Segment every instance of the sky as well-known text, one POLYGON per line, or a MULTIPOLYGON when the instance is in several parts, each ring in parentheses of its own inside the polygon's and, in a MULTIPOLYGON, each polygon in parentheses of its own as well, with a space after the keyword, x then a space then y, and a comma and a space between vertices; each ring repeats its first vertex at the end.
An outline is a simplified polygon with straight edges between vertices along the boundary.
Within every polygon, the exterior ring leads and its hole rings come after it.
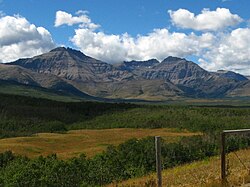
POLYGON ((205 69, 211 71, 216 71, 221 69, 234 71, 246 75, 250 75, 250 0, 135 0, 76 0, 72 1, 68 0, 0 0, 0 62, 4 63, 13 61, 20 58, 32 57, 47 52, 56 47, 61 46, 70 47, 81 51, 87 55, 112 64, 124 61, 137 60, 146 60, 154 58, 160 61, 169 56, 174 56, 188 59, 195 62, 205 69))

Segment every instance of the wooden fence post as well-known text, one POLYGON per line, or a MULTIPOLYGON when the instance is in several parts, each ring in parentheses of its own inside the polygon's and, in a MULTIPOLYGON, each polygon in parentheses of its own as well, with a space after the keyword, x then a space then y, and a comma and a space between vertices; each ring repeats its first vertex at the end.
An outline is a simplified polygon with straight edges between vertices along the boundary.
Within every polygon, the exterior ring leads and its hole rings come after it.
POLYGON ((157 179, 157 183, 158 187, 162 187, 162 176, 161 169, 162 171, 161 164, 161 145, 160 136, 156 136, 155 138, 155 142, 156 156, 156 163, 157 179))
POLYGON ((223 186, 226 186, 227 181, 226 178, 227 177, 226 170, 226 135, 235 134, 246 134, 250 133, 250 129, 237 129, 235 130, 223 130, 221 134, 221 179, 223 186))
POLYGON ((223 131, 221 134, 221 176, 222 184, 225 185, 226 183, 226 157, 225 142, 225 134, 223 131))

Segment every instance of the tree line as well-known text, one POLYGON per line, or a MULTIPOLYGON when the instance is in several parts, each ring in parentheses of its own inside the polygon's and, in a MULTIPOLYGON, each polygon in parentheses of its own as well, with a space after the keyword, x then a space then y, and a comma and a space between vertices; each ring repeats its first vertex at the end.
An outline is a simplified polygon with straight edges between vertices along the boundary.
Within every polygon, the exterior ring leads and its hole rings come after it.
POLYGON ((113 103, 91 102, 74 102, 70 103, 54 101, 45 99, 36 98, 21 96, 0 94, 0 138, 3 138, 17 136, 28 136, 40 132, 57 132, 64 131, 68 130, 68 126, 73 123, 84 121, 91 119, 99 115, 108 114, 113 112, 124 111, 138 106, 133 104, 121 103, 113 103))

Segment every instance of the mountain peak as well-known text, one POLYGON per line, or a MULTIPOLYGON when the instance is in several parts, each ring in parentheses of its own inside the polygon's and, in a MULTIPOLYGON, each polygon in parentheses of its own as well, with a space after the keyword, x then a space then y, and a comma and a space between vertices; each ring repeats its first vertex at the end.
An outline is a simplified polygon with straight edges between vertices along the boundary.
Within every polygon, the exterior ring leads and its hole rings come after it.
POLYGON ((56 52, 63 51, 67 51, 67 48, 63 47, 58 47, 53 49, 49 52, 56 52))
POLYGON ((85 55, 81 51, 63 47, 58 47, 48 52, 28 59, 18 60, 10 64, 13 65, 18 65, 36 72, 40 73, 53 74, 61 78, 72 80, 85 80, 94 79, 97 73, 102 73, 110 71, 113 66, 106 63, 85 55))
POLYGON ((177 57, 169 56, 162 61, 163 62, 171 62, 176 61, 185 60, 185 59, 177 57))
POLYGON ((63 53, 67 53, 65 54, 76 60, 88 60, 92 57, 89 57, 82 53, 81 51, 77 50, 67 47, 68 48, 64 47, 58 47, 56 48, 51 50, 49 53, 51 53, 51 55, 54 55, 54 53, 59 53, 57 54, 63 53))
POLYGON ((155 59, 148 59, 150 60, 142 61, 138 61, 134 60, 130 61, 125 61, 124 64, 128 66, 152 66, 159 63, 159 61, 155 59))
POLYGON ((77 50, 67 47, 68 48, 64 47, 58 47, 53 49, 49 52, 64 52, 75 53, 79 53, 83 54, 81 51, 77 50))

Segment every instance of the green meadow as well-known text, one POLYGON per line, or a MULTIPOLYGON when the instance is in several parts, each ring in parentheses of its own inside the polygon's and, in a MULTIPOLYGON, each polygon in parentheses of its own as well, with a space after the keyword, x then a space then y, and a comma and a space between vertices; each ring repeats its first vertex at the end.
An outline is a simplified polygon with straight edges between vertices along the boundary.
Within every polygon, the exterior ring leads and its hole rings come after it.
MULTIPOLYGON (((146 177, 155 170, 154 136, 160 135, 162 139, 162 164, 167 173, 173 169, 192 162, 204 163, 202 161, 215 157, 219 154, 219 136, 222 129, 250 128, 250 107, 243 105, 209 105, 200 104, 194 105, 177 104, 115 103, 91 102, 84 101, 80 102, 63 102, 38 98, 4 94, 0 94, 0 144, 0 184, 4 186, 73 186, 100 186, 112 184, 123 184, 122 181, 130 179, 138 185, 136 178, 146 177)), ((249 146, 250 140, 248 136, 234 137, 227 139, 227 151, 232 152, 249 146)), ((147 178, 148 184, 150 184, 151 178, 147 178)))

